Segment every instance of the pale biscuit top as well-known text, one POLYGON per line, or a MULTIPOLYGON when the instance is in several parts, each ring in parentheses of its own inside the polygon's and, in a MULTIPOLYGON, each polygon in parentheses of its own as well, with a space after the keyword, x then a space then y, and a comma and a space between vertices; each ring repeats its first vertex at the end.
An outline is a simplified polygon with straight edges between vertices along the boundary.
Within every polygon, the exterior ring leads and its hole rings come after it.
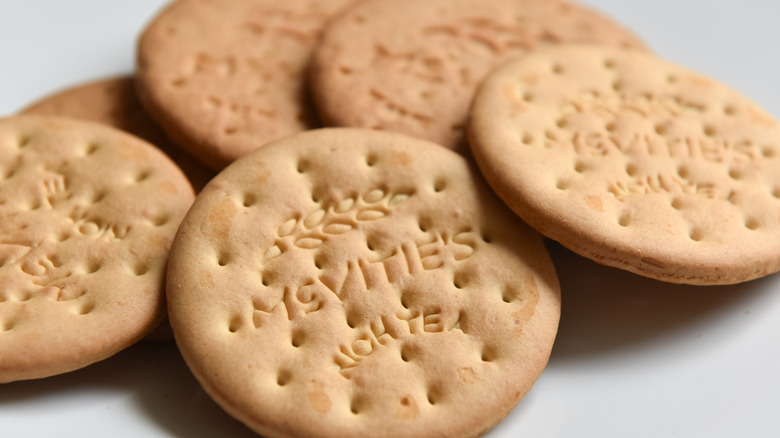
POLYGON ((141 338, 159 322, 163 315, 163 283, 168 250, 178 225, 194 198, 192 190, 182 172, 159 150, 121 131, 96 124, 65 119, 25 116, 0 120, 0 302, 0 382, 43 377, 76 369, 110 356, 141 338))
POLYGON ((325 19, 351 0, 180 0, 173 3, 159 14, 144 32, 139 42, 137 75, 140 96, 148 111, 175 141, 210 167, 219 170, 237 158, 273 139, 314 127, 317 123, 305 92, 303 73, 311 51, 325 19))
POLYGON ((549 48, 506 66, 488 77, 475 98, 470 129, 473 153, 489 182, 501 197, 534 228, 577 252, 602 263, 666 281, 699 284, 737 283, 779 270, 780 266, 780 126, 771 116, 733 89, 685 68, 643 53, 591 47, 549 48))
POLYGON ((560 308, 557 276, 539 237, 500 202, 463 158, 436 145, 397 134, 347 129, 311 131, 271 143, 231 165, 202 192, 181 227, 172 249, 168 279, 170 318, 180 348, 191 369, 207 391, 226 410, 261 434, 272 436, 477 436, 498 422, 525 395, 546 364, 556 331, 560 308))
POLYGON ((106 124, 121 129, 139 137, 158 147, 170 157, 183 171, 197 192, 213 177, 214 172, 175 145, 150 118, 143 109, 135 94, 134 80, 130 77, 118 77, 92 82, 67 89, 37 101, 21 111, 20 114, 46 115, 76 118, 106 124))
POLYGON ((581 5, 555 0, 491 0, 475 2, 471 0, 364 0, 349 8, 328 24, 312 60, 311 78, 312 90, 320 115, 327 125, 350 126, 395 131, 432 141, 462 152, 466 150, 465 126, 469 104, 478 84, 487 73, 505 61, 543 45, 578 42, 644 49, 644 44, 629 31, 602 15, 581 5))

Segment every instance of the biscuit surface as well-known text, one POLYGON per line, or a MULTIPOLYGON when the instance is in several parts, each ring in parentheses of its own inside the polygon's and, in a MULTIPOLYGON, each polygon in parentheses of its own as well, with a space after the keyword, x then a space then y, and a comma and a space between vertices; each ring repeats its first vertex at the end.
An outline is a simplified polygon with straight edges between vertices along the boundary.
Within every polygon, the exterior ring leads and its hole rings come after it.
POLYGON ((213 177, 214 172, 175 145, 150 118, 143 109, 135 94, 134 80, 130 77, 119 77, 92 82, 68 89, 44 98, 21 111, 22 114, 59 116, 76 118, 106 124, 121 129, 139 137, 158 147, 170 157, 183 171, 197 192, 213 177))
POLYGON ((557 277, 537 233, 518 220, 492 193, 463 158, 434 144, 396 134, 348 129, 329 129, 300 134, 269 144, 233 164, 206 186, 181 226, 172 252, 167 284, 171 323, 184 358, 209 394, 228 411, 264 436, 475 436, 499 422, 529 390, 546 364, 557 327, 560 307, 557 277))
POLYGON ((141 338, 159 322, 163 315, 162 300, 167 253, 177 226, 194 197, 191 188, 179 169, 157 149, 120 131, 95 124, 63 119, 26 116, 0 120, 0 268, 0 382, 43 377, 76 369, 110 356, 141 338))
POLYGON ((464 133, 468 108, 477 85, 488 72, 502 63, 544 45, 579 42, 644 49, 643 43, 627 30, 596 12, 576 4, 555 0, 498 0, 480 1, 478 5, 470 0, 399 0, 395 1, 367 0, 355 4, 328 24, 312 60, 311 84, 318 110, 327 125, 360 127, 395 131, 432 141, 460 151, 467 149, 464 133))
POLYGON ((137 75, 140 95, 148 111, 175 141, 207 165, 218 170, 253 149, 275 138, 312 128, 317 124, 305 91, 303 73, 311 50, 326 19, 350 0, 250 0, 226 2, 221 0, 181 0, 171 3, 146 29, 139 42, 137 75))
POLYGON ((579 253, 597 261, 665 281, 699 284, 723 284, 748 280, 777 271, 780 265, 780 126, 771 116, 733 89, 680 66, 643 53, 591 47, 550 48, 500 69, 486 80, 475 98, 470 134, 474 156, 494 189, 516 212, 539 231, 579 253))

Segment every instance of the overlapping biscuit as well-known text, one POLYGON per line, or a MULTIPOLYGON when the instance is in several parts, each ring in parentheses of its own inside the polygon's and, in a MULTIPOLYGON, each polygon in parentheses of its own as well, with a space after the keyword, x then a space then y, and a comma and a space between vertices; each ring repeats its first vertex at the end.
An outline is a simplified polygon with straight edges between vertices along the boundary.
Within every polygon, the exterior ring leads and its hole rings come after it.
POLYGON ((307 97, 303 76, 310 52, 326 19, 351 0, 250 0, 225 2, 221 0, 180 0, 172 3, 156 17, 143 34, 139 42, 137 75, 140 96, 149 113, 177 143, 210 167, 219 170, 237 158, 270 140, 315 127, 318 123, 307 97))
POLYGON ((181 353, 205 389, 225 410, 265 436, 476 436, 499 422, 529 390, 546 364, 556 331, 560 308, 557 276, 539 237, 500 202, 464 158, 437 145, 398 134, 350 129, 328 129, 299 134, 268 144, 225 169, 201 193, 179 229, 171 254, 168 281, 169 314, 181 353))
POLYGON ((0 120, 0 316, 0 382, 44 377, 73 370, 110 356, 140 339, 160 322, 163 316, 163 289, 168 251, 178 225, 194 198, 192 189, 179 169, 159 150, 121 131, 100 125, 68 119, 21 116, 0 120))
POLYGON ((602 48, 574 46, 547 49, 505 66, 487 78, 476 97, 471 115, 470 136, 473 153, 489 183, 511 208, 536 229, 581 254, 602 263, 665 281, 698 284, 725 284, 753 279, 780 270, 780 126, 770 115, 733 89, 685 68, 644 53, 602 48))
POLYGON ((133 77, 118 77, 88 83, 56 93, 30 105, 21 111, 21 114, 44 115, 70 117, 106 124, 121 129, 139 137, 158 147, 170 157, 183 171, 197 192, 213 177, 214 172, 172 143, 145 112, 136 96, 133 77))
POLYGON ((500 64, 543 45, 578 42, 644 49, 643 43, 629 31, 599 13, 574 3, 556 0, 493 0, 476 2, 469 0, 366 0, 355 4, 329 23, 313 56, 310 80, 317 108, 326 125, 359 127, 395 131, 432 141, 462 152, 466 150, 465 126, 469 105, 477 86, 485 75, 500 64))

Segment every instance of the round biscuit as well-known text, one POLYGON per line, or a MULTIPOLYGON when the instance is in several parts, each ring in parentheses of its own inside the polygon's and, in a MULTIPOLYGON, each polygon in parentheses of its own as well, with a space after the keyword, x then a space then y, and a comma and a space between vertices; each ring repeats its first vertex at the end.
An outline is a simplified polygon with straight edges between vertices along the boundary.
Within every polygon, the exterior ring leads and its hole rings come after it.
POLYGON ((164 281, 168 251, 178 225, 194 198, 192 189, 179 169, 157 149, 136 138, 115 129, 92 123, 50 117, 20 116, 0 120, 0 304, 0 382, 44 377, 77 369, 110 356, 137 341, 158 324, 163 316, 164 281))
POLYGON ((314 127, 318 124, 305 87, 304 72, 312 48, 326 19, 351 0, 247 0, 226 2, 222 0, 179 0, 172 3, 154 19, 141 36, 138 48, 137 78, 140 97, 146 109, 174 141, 213 169, 219 170, 237 158, 271 140, 314 127))
POLYGON ((548 362, 561 308, 556 274, 539 235, 520 221, 490 190, 474 168, 460 156, 437 145, 398 134, 337 128, 306 132, 271 143, 233 163, 201 192, 178 232, 171 253, 168 284, 170 318, 178 345, 187 363, 207 392, 228 412, 264 436, 477 436, 499 422, 527 392, 548 362))
POLYGON ((698 73, 646 53, 596 47, 573 46, 546 49, 504 66, 485 80, 473 103, 470 130, 472 151, 487 180, 510 207, 535 229, 577 252, 598 262, 669 282, 699 284, 727 284, 753 279, 780 270, 780 126, 772 117, 737 91, 698 73))

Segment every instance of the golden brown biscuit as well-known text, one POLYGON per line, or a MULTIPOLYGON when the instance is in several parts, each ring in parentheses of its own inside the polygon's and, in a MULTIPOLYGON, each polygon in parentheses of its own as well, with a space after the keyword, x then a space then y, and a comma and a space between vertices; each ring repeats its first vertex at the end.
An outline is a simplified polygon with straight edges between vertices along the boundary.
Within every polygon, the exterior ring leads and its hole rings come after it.
POLYGON ((556 331, 560 308, 557 276, 539 237, 500 202, 462 157, 439 146, 398 134, 350 129, 329 129, 299 134, 271 143, 232 164, 203 190, 179 230, 171 255, 168 285, 170 319, 183 357, 206 390, 225 410, 261 434, 268 436, 476 436, 499 422, 529 390, 546 364, 556 331))
POLYGON ((304 71, 312 48, 326 19, 351 0, 250 0, 226 2, 222 0, 180 0, 172 3, 154 19, 142 35, 139 45, 137 74, 140 96, 147 110, 175 141, 211 168, 219 170, 237 158, 273 139, 315 127, 317 123, 304 86, 304 71))
POLYGON ((649 277, 677 283, 724 284, 749 280, 780 270, 780 127, 775 119, 737 91, 704 76, 646 53, 605 48, 572 46, 546 49, 503 67, 486 79, 474 101, 470 134, 472 150, 487 180, 510 207, 536 229, 584 256, 649 277))
POLYGON ((159 150, 136 138, 115 129, 96 124, 67 119, 28 116, 0 119, 0 293, 0 382, 38 378, 74 370, 110 356, 137 341, 158 324, 163 316, 163 290, 168 250, 178 225, 194 198, 192 189, 181 171, 159 150))

